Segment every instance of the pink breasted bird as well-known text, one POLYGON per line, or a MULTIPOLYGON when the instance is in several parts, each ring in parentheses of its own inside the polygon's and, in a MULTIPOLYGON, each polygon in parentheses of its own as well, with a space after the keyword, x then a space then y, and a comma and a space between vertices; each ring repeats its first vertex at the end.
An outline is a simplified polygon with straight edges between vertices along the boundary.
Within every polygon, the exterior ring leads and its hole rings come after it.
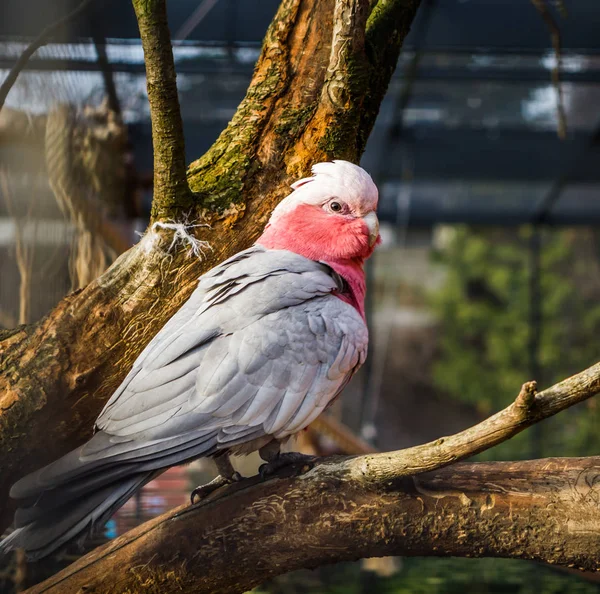
POLYGON ((280 453, 280 444, 309 425, 339 394, 366 358, 368 337, 364 316, 365 279, 363 265, 379 241, 377 212, 378 192, 370 176, 360 167, 340 160, 313 166, 313 176, 293 183, 293 192, 276 207, 258 243, 203 274, 194 293, 144 349, 95 422, 96 433, 88 442, 51 464, 19 480, 11 489, 11 496, 19 501, 14 530, 0 545, 0 551, 23 547, 30 558, 41 558, 102 524, 135 492, 167 468, 203 457, 213 457, 221 475, 210 484, 195 490, 198 496, 239 477, 229 462, 229 455, 256 451, 266 462, 264 474, 302 458, 296 453, 280 453))

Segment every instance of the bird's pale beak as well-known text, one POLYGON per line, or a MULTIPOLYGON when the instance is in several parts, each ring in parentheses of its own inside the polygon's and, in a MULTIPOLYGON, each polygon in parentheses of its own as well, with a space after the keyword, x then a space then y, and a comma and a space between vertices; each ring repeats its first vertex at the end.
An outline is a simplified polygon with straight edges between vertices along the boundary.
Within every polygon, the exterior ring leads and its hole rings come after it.
POLYGON ((369 242, 370 248, 374 246, 379 236, 379 223, 378 218, 375 212, 371 212, 363 217, 363 219, 368 228, 369 232, 369 242))

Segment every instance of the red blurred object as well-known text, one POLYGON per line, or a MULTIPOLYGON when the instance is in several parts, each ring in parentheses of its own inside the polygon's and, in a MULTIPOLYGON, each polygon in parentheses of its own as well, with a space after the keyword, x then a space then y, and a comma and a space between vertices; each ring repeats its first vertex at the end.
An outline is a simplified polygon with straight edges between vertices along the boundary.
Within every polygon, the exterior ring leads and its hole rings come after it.
POLYGON ((161 514, 175 507, 189 502, 190 489, 186 466, 179 466, 170 468, 158 477, 150 482, 134 497, 129 500, 114 516, 117 535, 121 535, 125 532, 151 518, 161 514))

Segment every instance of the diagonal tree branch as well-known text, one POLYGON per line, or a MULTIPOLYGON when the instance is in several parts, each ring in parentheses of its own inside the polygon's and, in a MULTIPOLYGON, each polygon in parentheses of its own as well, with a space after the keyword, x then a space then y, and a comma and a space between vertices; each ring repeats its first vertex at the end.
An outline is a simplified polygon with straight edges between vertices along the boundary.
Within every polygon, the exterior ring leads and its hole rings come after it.
POLYGON ((444 470, 440 469, 502 442, 535 423, 595 395, 600 389, 600 363, 590 368, 536 395, 534 382, 525 383, 514 403, 504 410, 463 432, 420 446, 394 452, 324 459, 313 469, 298 477, 290 477, 288 468, 278 479, 262 482, 257 476, 218 491, 196 506, 180 507, 148 522, 106 546, 87 555, 56 576, 32 589, 30 594, 45 592, 97 592, 132 589, 136 579, 148 580, 162 592, 192 589, 196 592, 243 592, 273 576, 295 569, 362 557, 398 554, 411 555, 498 556, 532 559, 600 572, 600 518, 597 505, 600 498, 600 457, 483 464, 458 464, 444 470), (131 575, 131 566, 144 569, 131 575))
POLYGON ((395 453, 380 453, 371 455, 365 458, 365 463, 369 468, 369 473, 384 476, 388 473, 395 477, 406 476, 437 469, 470 457, 507 440, 529 427, 574 405, 600 393, 600 362, 582 372, 557 384, 538 394, 535 382, 529 382, 523 385, 515 401, 505 409, 469 429, 449 437, 444 437, 432 442, 395 453))

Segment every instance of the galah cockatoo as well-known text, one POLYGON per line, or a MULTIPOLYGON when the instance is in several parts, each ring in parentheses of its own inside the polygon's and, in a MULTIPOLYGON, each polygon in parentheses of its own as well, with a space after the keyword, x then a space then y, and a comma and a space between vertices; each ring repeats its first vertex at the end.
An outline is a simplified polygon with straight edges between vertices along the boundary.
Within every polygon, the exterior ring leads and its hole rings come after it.
POLYGON ((148 344, 98 417, 92 439, 55 462, 17 481, 10 493, 21 504, 15 516, 16 529, 0 545, 0 551, 23 547, 30 558, 42 558, 70 541, 84 537, 94 526, 100 526, 136 491, 167 468, 203 457, 213 457, 221 475, 207 486, 197 489, 197 495, 238 478, 228 456, 258 451, 266 463, 265 473, 299 459, 296 453, 280 453, 280 444, 309 425, 339 394, 366 358, 368 337, 364 311, 365 283, 363 265, 379 240, 377 208, 378 191, 370 176, 359 166, 340 160, 313 166, 313 176, 293 183, 293 192, 276 207, 264 231, 254 246, 228 259, 202 276, 194 293, 148 344))

